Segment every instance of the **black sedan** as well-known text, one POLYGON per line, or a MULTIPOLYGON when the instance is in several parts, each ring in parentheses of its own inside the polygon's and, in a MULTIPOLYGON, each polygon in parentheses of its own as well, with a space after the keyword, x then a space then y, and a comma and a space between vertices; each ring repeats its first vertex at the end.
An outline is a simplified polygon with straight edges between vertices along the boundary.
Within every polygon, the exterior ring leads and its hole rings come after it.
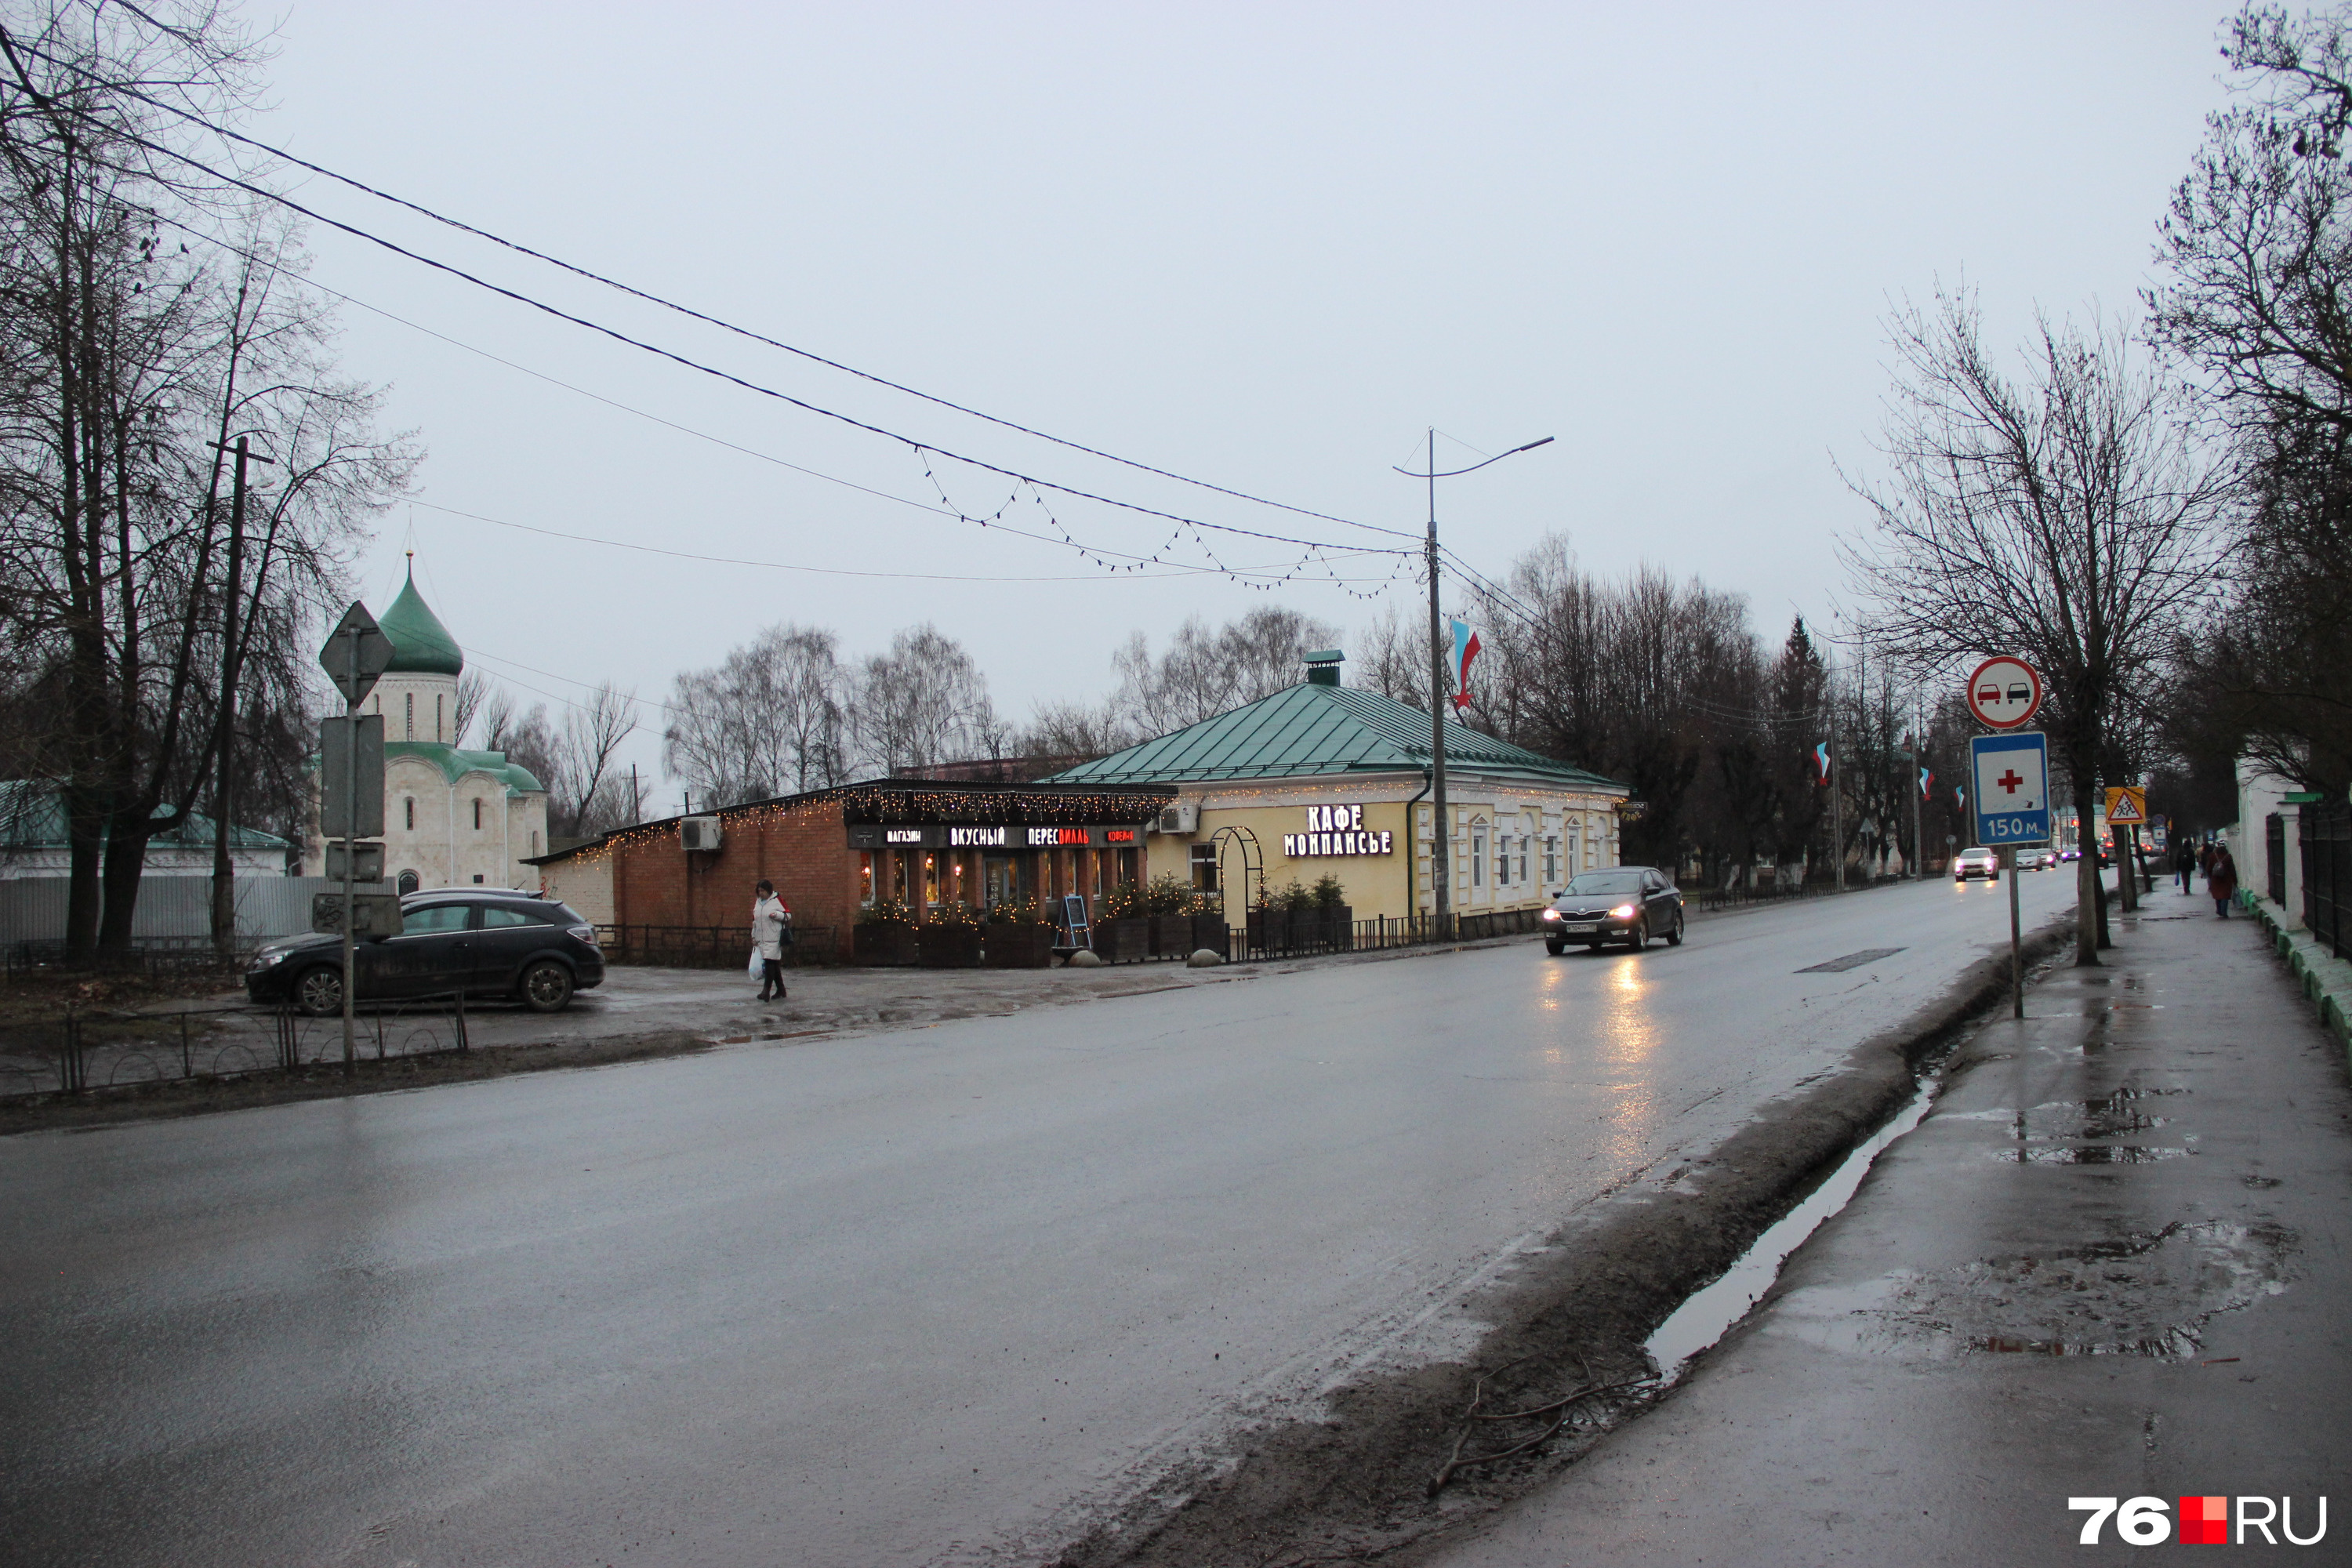
MULTIPOLYGON (((571 907, 520 891, 453 889, 408 895, 402 900, 404 931, 400 935, 361 940, 353 952, 359 1002, 400 1000, 453 994, 519 1000, 536 1012, 552 1013, 566 1006, 576 990, 600 985, 605 969, 593 926, 571 907)), ((310 934, 268 942, 257 952, 245 978, 249 997, 257 1004, 286 1003, 312 1016, 339 1015, 343 1007, 340 935, 310 934)))
POLYGON ((1684 900, 1670 879, 1657 869, 1643 867, 1622 867, 1578 875, 1542 914, 1543 937, 1549 953, 1559 955, 1573 942, 1596 950, 1608 942, 1621 942, 1639 950, 1654 935, 1663 935, 1670 945, 1680 945, 1685 934, 1684 900))

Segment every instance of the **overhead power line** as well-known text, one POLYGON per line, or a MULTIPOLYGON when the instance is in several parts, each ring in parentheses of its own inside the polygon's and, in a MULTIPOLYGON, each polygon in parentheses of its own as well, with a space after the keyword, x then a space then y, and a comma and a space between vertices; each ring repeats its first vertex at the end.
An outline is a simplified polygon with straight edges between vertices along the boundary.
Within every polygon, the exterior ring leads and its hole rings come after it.
MULTIPOLYGON (((638 300, 730 333, 917 399, 989 424, 1128 468, 1247 502, 1302 516, 1397 538, 1412 538, 1409 531, 1373 525, 1339 515, 1321 512, 1202 479, 1051 434, 911 386, 778 339, 642 289, 439 212, 423 205, 297 155, 201 116, 193 111, 122 84, 108 83, 111 89, 226 140, 418 215, 430 220, 638 300)), ((559 315, 565 314, 523 296, 505 290, 461 270, 403 248, 369 233, 313 213, 275 192, 260 190, 232 176, 224 175, 189 155, 130 136, 129 140, 270 200, 279 202, 299 212, 391 249, 408 258, 445 270, 483 287, 559 315)), ((712 374, 725 374, 641 342, 580 318, 566 316, 567 320, 603 331, 650 352, 659 353, 712 374)), ((78 63, 63 59, 12 38, 13 47, 75 72, 99 79, 78 63)), ((860 423, 809 404, 799 405, 856 425, 860 423)), ((1097 496, 1089 498, 1115 505, 1129 505, 1097 496)), ((860 426, 887 435, 891 433, 868 426, 860 426)), ((70 106, 61 106, 72 112, 87 113, 70 106)), ((911 437, 894 437, 914 446, 911 437)), ((1075 495, 1086 492, 1065 490, 1075 495)))

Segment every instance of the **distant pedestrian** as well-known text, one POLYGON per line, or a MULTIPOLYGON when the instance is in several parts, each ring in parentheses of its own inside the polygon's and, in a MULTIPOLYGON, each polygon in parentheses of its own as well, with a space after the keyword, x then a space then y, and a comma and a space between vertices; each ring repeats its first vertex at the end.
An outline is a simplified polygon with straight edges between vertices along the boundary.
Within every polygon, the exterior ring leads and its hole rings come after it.
POLYGON ((2179 891, 2185 896, 2192 892, 2191 876, 2197 868, 2198 857, 2190 841, 2183 837, 2176 848, 2174 859, 2179 880, 2179 891))
POLYGON ((782 948, 791 942, 792 917, 788 908, 776 894, 772 882, 764 879, 758 883, 751 931, 762 965, 762 986, 759 1000, 784 1000, 786 994, 782 961, 782 948))
POLYGON ((2233 859, 2226 847, 2217 843, 2213 847, 2206 874, 2208 893, 2214 899, 2218 917, 2227 919, 2229 904, 2237 889, 2237 873, 2233 859))

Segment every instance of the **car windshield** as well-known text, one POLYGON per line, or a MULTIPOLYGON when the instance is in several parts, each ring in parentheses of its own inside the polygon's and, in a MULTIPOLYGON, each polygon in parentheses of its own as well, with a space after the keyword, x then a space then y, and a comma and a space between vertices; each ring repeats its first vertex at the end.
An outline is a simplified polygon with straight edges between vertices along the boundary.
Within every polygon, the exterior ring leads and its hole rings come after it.
POLYGON ((1593 897, 1640 893, 1643 887, 1643 877, 1639 871, 1618 870, 1583 874, 1573 879, 1562 896, 1593 897))

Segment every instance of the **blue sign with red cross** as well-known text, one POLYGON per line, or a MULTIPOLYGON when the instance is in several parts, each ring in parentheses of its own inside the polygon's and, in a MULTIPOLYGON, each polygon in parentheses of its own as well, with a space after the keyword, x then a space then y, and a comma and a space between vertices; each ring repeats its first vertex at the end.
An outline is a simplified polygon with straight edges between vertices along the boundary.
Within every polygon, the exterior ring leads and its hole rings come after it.
POLYGON ((1988 847, 2047 842, 2052 837, 2046 735, 2041 732, 2014 732, 1976 737, 1969 743, 1978 843, 1988 847))

